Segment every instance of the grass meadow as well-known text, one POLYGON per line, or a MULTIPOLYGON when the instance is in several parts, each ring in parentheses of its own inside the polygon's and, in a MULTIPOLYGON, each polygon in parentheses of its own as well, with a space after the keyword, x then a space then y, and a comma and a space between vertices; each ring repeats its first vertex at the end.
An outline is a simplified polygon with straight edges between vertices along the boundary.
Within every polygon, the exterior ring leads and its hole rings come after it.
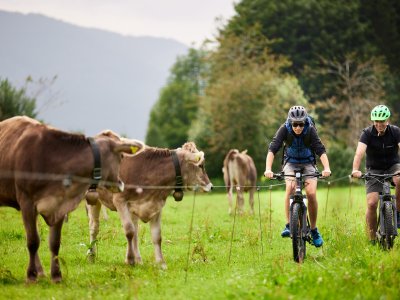
POLYGON ((20 213, 10 208, 0 208, 0 299, 400 299, 400 240, 396 240, 395 248, 388 252, 369 244, 365 231, 365 196, 363 186, 329 187, 320 183, 318 191, 319 209, 318 226, 326 243, 320 249, 307 245, 307 257, 303 264, 296 264, 292 259, 291 240, 281 238, 280 233, 284 226, 283 187, 263 188, 255 195, 255 216, 248 214, 249 206, 246 195, 246 214, 242 216, 229 216, 226 196, 220 188, 209 194, 195 194, 187 191, 182 202, 175 202, 171 196, 164 207, 162 221, 163 251, 168 267, 165 271, 154 264, 154 252, 148 224, 141 223, 139 236, 143 265, 129 266, 124 263, 126 242, 117 212, 110 212, 108 221, 101 219, 97 258, 95 263, 90 263, 86 257, 88 239, 88 221, 83 203, 72 213, 63 228, 62 243, 59 256, 62 264, 63 280, 61 284, 53 284, 49 278, 50 255, 48 248, 48 227, 40 217, 39 224, 41 243, 39 252, 46 275, 35 284, 25 284, 25 275, 28 259, 25 236, 20 213))

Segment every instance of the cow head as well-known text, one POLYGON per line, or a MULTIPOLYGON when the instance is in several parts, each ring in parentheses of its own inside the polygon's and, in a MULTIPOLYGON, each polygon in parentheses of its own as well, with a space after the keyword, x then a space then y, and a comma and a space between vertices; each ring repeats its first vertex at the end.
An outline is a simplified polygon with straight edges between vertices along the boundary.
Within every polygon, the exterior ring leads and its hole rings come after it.
POLYGON ((193 142, 188 142, 183 145, 182 148, 177 149, 177 152, 180 158, 181 170, 182 175, 185 188, 191 190, 197 186, 203 191, 208 192, 212 189, 212 184, 209 179, 204 167, 205 161, 204 152, 198 150, 196 146, 193 142))
MULTIPOLYGON (((145 146, 143 142, 136 140, 121 138, 115 133, 109 130, 102 132, 94 137, 94 139, 100 151, 101 161, 101 172, 102 178, 98 186, 103 186, 114 193, 123 191, 124 187, 124 183, 119 179, 119 172, 122 155, 127 154, 135 155, 141 152, 145 146)), ((90 203, 96 202, 98 197, 97 191, 89 191, 86 195, 86 199, 90 203)))

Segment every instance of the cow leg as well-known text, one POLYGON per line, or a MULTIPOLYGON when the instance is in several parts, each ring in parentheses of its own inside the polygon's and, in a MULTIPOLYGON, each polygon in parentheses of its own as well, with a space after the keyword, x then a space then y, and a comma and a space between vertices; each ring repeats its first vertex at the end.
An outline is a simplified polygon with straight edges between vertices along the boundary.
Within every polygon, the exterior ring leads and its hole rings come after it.
POLYGON ((35 258, 35 262, 37 273, 39 277, 44 277, 45 275, 40 259, 38 255, 38 253, 36 253, 35 258))
POLYGON ((102 210, 103 218, 105 221, 108 221, 109 217, 108 215, 107 208, 106 206, 102 206, 102 210))
POLYGON ((97 251, 95 242, 97 238, 97 236, 99 232, 99 219, 100 211, 102 206, 99 200, 98 202, 97 200, 96 204, 92 205, 86 204, 86 209, 88 214, 89 220, 90 245, 89 246, 87 253, 87 258, 88 256, 89 261, 94 262, 96 254, 97 251))
POLYGON ((43 269, 41 265, 39 257, 37 252, 40 244, 40 240, 39 235, 37 229, 37 213, 34 206, 24 197, 20 197, 20 203, 27 203, 27 205, 21 206, 21 211, 24 225, 26 233, 27 245, 29 252, 29 262, 27 270, 27 277, 26 281, 29 283, 32 282, 36 282, 39 272, 43 273, 43 269))
POLYGON ((160 264, 161 268, 163 269, 167 269, 167 266, 165 262, 162 254, 161 245, 162 240, 161 231, 161 212, 154 216, 155 217, 150 220, 150 225, 152 240, 154 246, 156 263, 160 264))
POLYGON ((63 217, 59 222, 54 225, 50 227, 49 242, 49 246, 51 253, 51 278, 53 282, 57 283, 61 281, 62 277, 62 276, 59 263, 59 258, 58 256, 60 247, 62 226, 64 221, 63 217))
POLYGON ((135 228, 131 219, 131 215, 129 211, 129 209, 126 202, 125 203, 123 199, 119 200, 113 201, 115 206, 116 207, 120 217, 127 241, 127 249, 125 262, 128 264, 133 265, 135 264, 133 248, 133 238, 135 234, 135 228))
POLYGON ((250 212, 252 214, 254 214, 254 193, 255 191, 252 187, 249 191, 249 196, 250 212))
POLYGON ((232 189, 233 189, 232 185, 230 185, 227 195, 229 208, 228 209, 228 214, 231 215, 232 213, 232 189))
POLYGON ((244 198, 242 189, 239 185, 239 187, 237 187, 237 203, 239 214, 242 215, 244 211, 244 198))
POLYGON ((138 222, 139 218, 136 215, 132 214, 131 213, 131 217, 133 222, 134 227, 133 244, 133 251, 134 255, 135 263, 142 264, 142 260, 138 244, 138 238, 139 226, 138 222))

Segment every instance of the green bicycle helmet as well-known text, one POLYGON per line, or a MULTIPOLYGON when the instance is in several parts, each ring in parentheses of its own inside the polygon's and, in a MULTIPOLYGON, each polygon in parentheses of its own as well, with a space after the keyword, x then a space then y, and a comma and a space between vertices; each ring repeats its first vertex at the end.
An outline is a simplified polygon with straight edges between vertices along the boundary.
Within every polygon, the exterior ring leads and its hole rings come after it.
POLYGON ((378 105, 373 108, 371 112, 371 120, 374 121, 384 121, 389 118, 391 114, 389 108, 384 105, 378 105))

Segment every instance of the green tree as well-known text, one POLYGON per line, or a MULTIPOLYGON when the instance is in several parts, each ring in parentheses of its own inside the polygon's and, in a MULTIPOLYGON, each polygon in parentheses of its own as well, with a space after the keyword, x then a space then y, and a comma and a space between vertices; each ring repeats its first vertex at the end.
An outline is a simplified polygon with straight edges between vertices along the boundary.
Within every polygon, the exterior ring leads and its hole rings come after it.
POLYGON ((353 146, 358 134, 354 133, 366 125, 364 116, 368 116, 368 111, 376 102, 387 103, 393 107, 395 112, 400 106, 397 93, 400 83, 400 78, 397 74, 399 39, 395 39, 399 34, 400 6, 397 1, 387 0, 380 2, 369 0, 332 1, 323 0, 244 0, 235 6, 237 13, 221 32, 222 37, 233 32, 239 36, 246 36, 246 32, 256 24, 260 25, 262 34, 272 41, 270 48, 273 53, 286 56, 294 63, 285 69, 297 77, 306 96, 312 103, 325 108, 317 110, 323 128, 326 120, 333 120, 339 132, 334 132, 335 140, 342 139, 347 146, 353 146), (390 65, 391 73, 384 65, 390 65), (358 109, 356 114, 351 113, 354 109, 358 109), (350 134, 345 130, 352 127, 350 134))
POLYGON ((369 20, 371 25, 372 30, 369 36, 369 40, 379 47, 379 53, 385 57, 386 63, 389 67, 391 72, 385 77, 385 89, 387 96, 386 98, 395 112, 400 111, 400 102, 398 96, 398 92, 400 89, 400 27, 400 2, 395 0, 383 0, 379 1, 365 0, 361 0, 361 17, 366 20, 369 20))
POLYGON ((366 0, 361 0, 360 3, 361 10, 360 11, 361 18, 369 21, 371 30, 369 33, 369 40, 379 48, 380 52, 386 59, 388 65, 393 72, 400 76, 400 59, 399 55, 400 51, 400 2, 395 0, 382 0, 378 1, 366 0))
POLYGON ((383 86, 387 67, 379 60, 374 57, 365 61, 361 61, 354 55, 348 55, 343 62, 339 61, 328 61, 324 60, 319 68, 314 68, 313 72, 309 72, 310 76, 321 77, 325 77, 327 82, 324 87, 333 91, 333 96, 323 102, 316 103, 316 106, 321 113, 321 119, 325 120, 331 124, 329 134, 331 139, 338 141, 342 141, 349 147, 355 148, 361 131, 370 122, 370 114, 371 108, 378 104, 383 102, 385 94, 383 86))
POLYGON ((212 72, 209 83, 201 100, 197 119, 191 128, 190 135, 207 154, 207 170, 209 175, 213 177, 221 177, 221 171, 223 159, 226 153, 233 148, 241 150, 247 149, 249 154, 255 160, 259 173, 263 166, 267 149, 266 137, 270 140, 277 129, 286 118, 287 111, 290 106, 296 104, 305 104, 306 101, 296 79, 289 75, 283 75, 280 70, 289 63, 285 58, 271 55, 266 45, 270 42, 259 34, 258 28, 254 27, 244 36, 239 37, 233 34, 220 39, 220 48, 211 55, 209 60, 212 72))
POLYGON ((0 121, 4 120, 11 117, 18 115, 25 115, 34 118, 37 116, 36 107, 36 99, 31 97, 27 96, 27 92, 25 87, 23 88, 17 89, 11 85, 9 81, 6 79, 4 80, 0 80, 0 121))
POLYGON ((263 35, 275 42, 271 46, 271 52, 288 56, 293 63, 289 68, 292 73, 300 76, 304 67, 314 61, 318 61, 321 56, 327 59, 343 58, 347 53, 356 52, 360 55, 365 55, 373 53, 374 47, 369 41, 365 33, 366 25, 359 17, 359 0, 353 0, 349 1, 345 0, 336 1, 318 0, 244 0, 235 6, 237 13, 221 33, 234 32, 238 35, 242 35, 250 28, 256 24, 260 24, 263 35))
POLYGON ((178 147, 188 140, 188 131, 197 113, 198 107, 198 98, 203 92, 206 82, 206 78, 207 66, 204 59, 208 52, 204 50, 189 49, 188 55, 179 58, 172 68, 170 77, 166 86, 161 91, 159 99, 152 109, 149 122, 148 130, 146 136, 146 143, 153 146, 173 148, 178 147))

